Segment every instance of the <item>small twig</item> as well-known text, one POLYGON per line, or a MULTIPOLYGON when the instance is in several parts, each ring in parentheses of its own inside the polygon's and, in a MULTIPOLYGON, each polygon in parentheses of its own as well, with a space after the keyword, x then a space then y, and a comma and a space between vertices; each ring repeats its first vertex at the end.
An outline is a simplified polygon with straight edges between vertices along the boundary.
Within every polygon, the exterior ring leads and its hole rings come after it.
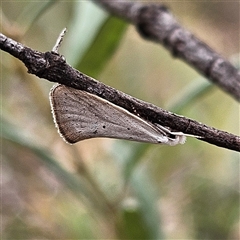
POLYGON ((182 59, 223 90, 233 96, 236 100, 240 101, 240 72, 230 62, 226 60, 203 42, 181 26, 167 8, 167 7, 158 3, 154 4, 141 3, 137 1, 128 1, 116 0, 112 1, 106 0, 93 0, 113 14, 118 16, 126 20, 135 25, 138 30, 143 37, 156 42, 163 44, 167 49, 171 51, 174 56, 182 59))
POLYGON ((44 78, 52 82, 57 82, 73 88, 83 90, 96 95, 109 101, 148 121, 154 124, 159 124, 162 126, 168 127, 173 130, 201 137, 199 140, 207 142, 215 145, 221 147, 237 151, 240 151, 240 137, 205 125, 193 120, 175 114, 162 109, 149 103, 139 100, 91 78, 68 65, 65 61, 63 57, 55 53, 49 52, 44 53, 33 50, 7 37, 0 33, 0 49, 9 53, 23 62, 28 69, 28 72, 34 74, 40 78, 44 78))
POLYGON ((65 27, 60 34, 57 40, 55 45, 52 50, 52 52, 56 53, 57 55, 58 53, 58 51, 60 47, 63 40, 63 38, 67 30, 65 27))

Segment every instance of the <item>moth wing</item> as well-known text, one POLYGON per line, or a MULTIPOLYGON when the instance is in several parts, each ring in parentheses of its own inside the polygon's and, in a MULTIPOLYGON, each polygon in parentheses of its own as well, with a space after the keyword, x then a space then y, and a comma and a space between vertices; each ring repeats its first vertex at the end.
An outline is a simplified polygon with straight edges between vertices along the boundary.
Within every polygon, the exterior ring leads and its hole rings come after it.
MULTIPOLYGON (((156 143, 162 143, 169 144, 169 139, 166 135, 165 132, 160 129, 155 128, 142 119, 122 108, 115 105, 110 102, 90 93, 61 85, 57 85, 51 89, 50 94, 51 107, 55 123, 62 137, 69 143, 74 143, 86 139, 98 137, 103 137, 124 139, 143 142, 156 143)), ((174 143, 169 145, 175 145, 174 143)))

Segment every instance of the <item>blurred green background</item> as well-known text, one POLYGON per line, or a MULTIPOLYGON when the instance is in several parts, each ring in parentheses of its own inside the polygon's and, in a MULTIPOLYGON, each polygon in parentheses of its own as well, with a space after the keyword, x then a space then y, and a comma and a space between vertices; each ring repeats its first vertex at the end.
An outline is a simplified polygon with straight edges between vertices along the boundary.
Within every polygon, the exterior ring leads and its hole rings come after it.
MULTIPOLYGON (((6 53, 1 51, 1 221, 1 239, 239 239, 239 154, 235 152, 213 146, 195 139, 188 139, 186 144, 174 147, 139 143, 110 139, 96 139, 86 140, 73 145, 66 144, 59 136, 52 120, 48 96, 52 83, 28 74, 23 64, 18 60, 6 53)), ((59 52, 65 56, 67 62, 84 73, 126 93, 166 109, 228 132, 239 134, 239 105, 229 96, 214 86, 183 62, 174 58, 161 45, 142 39, 134 27, 119 19, 112 17, 90 1, 1 1, 1 32, 31 48, 41 51, 51 51, 59 34, 65 26, 68 30, 59 52)), ((165 3, 184 26, 239 68, 240 3, 236 1, 222 2, 172 1, 165 3)))

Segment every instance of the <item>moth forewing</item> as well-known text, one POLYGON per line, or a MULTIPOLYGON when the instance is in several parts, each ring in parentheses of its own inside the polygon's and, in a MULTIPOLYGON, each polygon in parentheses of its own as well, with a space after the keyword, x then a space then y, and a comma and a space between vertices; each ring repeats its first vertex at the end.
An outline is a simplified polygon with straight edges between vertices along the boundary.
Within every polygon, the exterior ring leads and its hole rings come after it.
POLYGON ((142 142, 153 143, 167 144, 172 146, 178 144, 183 144, 186 138, 183 133, 179 133, 174 136, 169 130, 161 126, 160 128, 146 121, 124 109, 102 98, 90 93, 61 85, 58 84, 53 87, 50 92, 50 100, 54 121, 61 136, 69 143, 74 143, 86 139, 100 137, 123 139, 142 142), (170 138, 169 134, 172 134, 170 138))

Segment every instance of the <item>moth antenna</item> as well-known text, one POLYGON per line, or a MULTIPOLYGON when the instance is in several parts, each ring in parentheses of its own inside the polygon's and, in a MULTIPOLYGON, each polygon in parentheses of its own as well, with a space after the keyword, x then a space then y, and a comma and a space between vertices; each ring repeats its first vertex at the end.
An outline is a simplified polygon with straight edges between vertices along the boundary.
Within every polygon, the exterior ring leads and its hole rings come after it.
POLYGON ((193 138, 205 138, 200 136, 190 134, 186 134, 182 132, 173 132, 167 128, 162 126, 158 124, 156 124, 157 126, 158 127, 162 130, 170 134, 178 136, 195 137, 193 138))

